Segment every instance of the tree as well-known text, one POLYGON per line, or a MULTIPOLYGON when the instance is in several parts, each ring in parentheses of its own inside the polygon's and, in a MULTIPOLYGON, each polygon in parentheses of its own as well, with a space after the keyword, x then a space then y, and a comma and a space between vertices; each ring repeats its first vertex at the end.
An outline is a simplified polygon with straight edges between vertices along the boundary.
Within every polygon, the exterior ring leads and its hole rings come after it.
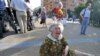
POLYGON ((90 17, 90 22, 93 26, 100 27, 100 0, 93 0, 92 7, 93 5, 92 9, 91 18, 90 17))
POLYGON ((76 7, 74 12, 76 15, 78 19, 80 15, 80 11, 81 12, 84 7, 85 9, 85 4, 80 4, 80 5, 76 7))
POLYGON ((85 8, 85 4, 80 4, 80 5, 76 7, 74 13, 79 20, 80 24, 82 21, 82 20, 80 16, 80 12, 83 11, 81 10, 85 8))

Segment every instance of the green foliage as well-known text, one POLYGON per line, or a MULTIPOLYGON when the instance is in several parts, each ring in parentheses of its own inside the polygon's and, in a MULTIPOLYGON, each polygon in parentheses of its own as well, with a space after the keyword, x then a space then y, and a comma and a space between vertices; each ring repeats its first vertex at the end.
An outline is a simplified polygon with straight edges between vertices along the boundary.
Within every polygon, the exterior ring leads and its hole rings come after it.
POLYGON ((79 20, 80 24, 82 20, 80 16, 80 12, 83 11, 81 10, 85 8, 85 4, 80 4, 80 5, 76 7, 74 13, 79 20))
POLYGON ((93 4, 92 7, 93 5, 92 10, 90 21, 90 22, 93 26, 100 27, 100 0, 93 0, 93 4))
POLYGON ((85 9, 85 4, 80 4, 80 5, 76 7, 74 12, 79 19, 80 12, 81 12, 84 7, 85 9))

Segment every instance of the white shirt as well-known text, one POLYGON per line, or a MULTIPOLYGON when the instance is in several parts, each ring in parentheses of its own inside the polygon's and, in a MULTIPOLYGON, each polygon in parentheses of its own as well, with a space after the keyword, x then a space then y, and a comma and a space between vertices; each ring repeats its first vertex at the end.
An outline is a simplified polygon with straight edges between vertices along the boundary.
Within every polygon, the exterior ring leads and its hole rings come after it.
POLYGON ((31 3, 27 2, 25 2, 27 6, 30 10, 33 10, 31 3))
POLYGON ((80 14, 83 15, 83 17, 87 17, 90 18, 90 13, 92 12, 88 8, 83 9, 80 14), (84 14, 84 15, 83 14, 84 14))
POLYGON ((5 7, 10 7, 8 5, 8 1, 6 0, 4 0, 5 3, 5 7))
POLYGON ((11 0, 11 7, 18 11, 26 11, 28 7, 26 6, 28 5, 26 5, 24 0, 11 0))

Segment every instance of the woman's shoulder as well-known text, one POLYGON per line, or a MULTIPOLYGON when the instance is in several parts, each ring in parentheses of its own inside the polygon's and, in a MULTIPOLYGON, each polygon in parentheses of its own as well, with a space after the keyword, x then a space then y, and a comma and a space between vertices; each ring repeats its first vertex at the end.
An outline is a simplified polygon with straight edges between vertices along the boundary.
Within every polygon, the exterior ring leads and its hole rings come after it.
POLYGON ((44 40, 43 41, 43 45, 45 43, 49 43, 53 41, 51 40, 47 37, 46 36, 44 40))
POLYGON ((43 42, 41 46, 42 47, 50 47, 48 46, 52 45, 52 41, 50 39, 46 37, 43 42))
POLYGON ((52 41, 50 38, 46 37, 45 40, 46 43, 51 43, 52 41))
POLYGON ((66 38, 62 37, 61 41, 65 41, 65 39, 66 38))
POLYGON ((64 45, 68 45, 68 44, 65 38, 63 37, 61 40, 61 41, 64 45))

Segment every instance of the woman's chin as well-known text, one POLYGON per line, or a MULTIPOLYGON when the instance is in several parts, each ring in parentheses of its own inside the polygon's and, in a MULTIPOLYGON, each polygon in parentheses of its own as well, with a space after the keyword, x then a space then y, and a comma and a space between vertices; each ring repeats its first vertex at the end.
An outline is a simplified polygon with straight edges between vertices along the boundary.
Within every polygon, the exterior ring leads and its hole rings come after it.
POLYGON ((60 35, 61 34, 57 34, 56 37, 59 37, 60 35))

